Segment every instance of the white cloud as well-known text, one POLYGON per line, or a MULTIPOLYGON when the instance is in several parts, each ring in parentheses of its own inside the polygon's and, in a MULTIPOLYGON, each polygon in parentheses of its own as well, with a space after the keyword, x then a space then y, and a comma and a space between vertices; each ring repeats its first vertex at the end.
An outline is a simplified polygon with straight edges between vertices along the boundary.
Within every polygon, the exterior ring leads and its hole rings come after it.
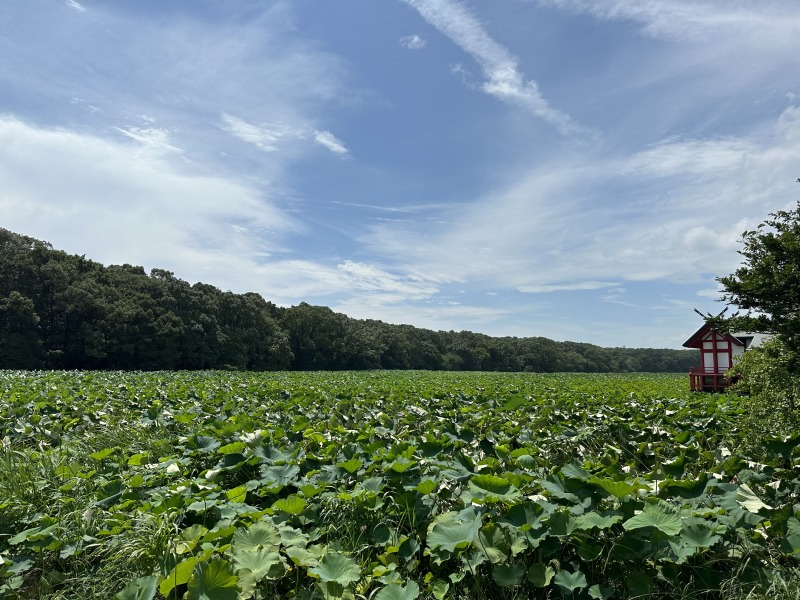
POLYGON ((131 127, 123 128, 115 127, 114 129, 125 136, 139 143, 149 152, 182 154, 183 151, 170 143, 170 133, 167 129, 147 127, 143 128, 137 127, 131 127))
POLYGON ((758 147, 750 141, 739 139, 731 139, 715 140, 667 140, 632 156, 622 168, 623 173, 638 173, 662 177, 686 174, 708 174, 716 177, 724 173, 743 168, 746 163, 748 156, 758 152, 758 147))
POLYGON ((703 282, 711 275, 725 275, 737 267, 742 231, 755 227, 771 211, 787 208, 796 198, 796 165, 800 163, 800 109, 791 106, 778 118, 770 134, 759 128, 750 137, 702 140, 668 141, 627 157, 588 155, 538 164, 519 175, 517 180, 504 187, 486 192, 442 224, 427 226, 375 225, 366 240, 378 256, 389 256, 422 273, 442 273, 491 289, 513 288, 530 294, 585 289, 600 289, 610 283, 665 281, 682 283, 703 282))
POLYGON ((277 150, 279 144, 289 133, 289 129, 285 126, 279 123, 266 126, 256 126, 241 119, 225 113, 222 114, 223 129, 237 137, 243 141, 253 144, 262 150, 268 152, 273 152, 277 150))
POLYGON ((343 155, 348 154, 348 150, 341 140, 340 140, 329 131, 325 130, 315 130, 313 134, 315 141, 335 154, 343 155))
POLYGON ((437 287, 425 281, 408 277, 401 277, 392 274, 375 266, 351 261, 347 261, 336 266, 356 288, 368 291, 378 291, 395 293, 405 300, 412 299, 417 300, 431 297, 438 291, 437 287))
POLYGON ((423 38, 416 34, 405 36, 400 38, 400 44, 411 50, 418 50, 423 48, 427 45, 427 41, 423 38))
POLYGON ((724 3, 724 7, 716 0, 651 0, 647 2, 631 2, 627 0, 608 0, 601 2, 590 0, 537 0, 539 4, 591 14, 597 18, 613 20, 623 19, 642 23, 647 34, 660 37, 701 40, 710 33, 723 34, 734 37, 739 43, 752 44, 760 47, 781 46, 787 43, 795 45, 792 41, 800 27, 800 19, 795 2, 782 0, 756 3, 744 0, 734 0, 724 3))
POLYGON ((503 46, 491 38, 477 18, 458 0, 403 0, 417 10, 426 21, 449 38, 477 61, 486 79, 480 86, 483 91, 504 101, 522 106, 534 114, 555 126, 562 132, 574 132, 580 129, 569 116, 549 105, 540 92, 537 83, 533 80, 525 81, 519 70, 516 58, 503 46))
POLYGON ((163 152, 164 138, 158 133, 135 132, 128 136, 134 143, 101 138, 65 129, 49 129, 32 126, 12 117, 0 117, 0 213, 4 227, 52 242, 57 247, 87 255, 104 263, 130 262, 173 269, 179 272, 195 272, 197 266, 221 252, 258 257, 281 247, 278 233, 298 230, 296 223, 264 198, 260 191, 232 180, 196 172, 182 160, 172 161, 173 154, 163 152))
POLYGON ((65 4, 70 8, 79 12, 85 12, 86 8, 75 0, 66 0, 65 4))
POLYGON ((527 285, 518 286, 518 290, 525 293, 548 293, 560 291, 577 291, 594 290, 612 287, 616 285, 615 283, 594 281, 585 281, 577 283, 549 284, 527 285))

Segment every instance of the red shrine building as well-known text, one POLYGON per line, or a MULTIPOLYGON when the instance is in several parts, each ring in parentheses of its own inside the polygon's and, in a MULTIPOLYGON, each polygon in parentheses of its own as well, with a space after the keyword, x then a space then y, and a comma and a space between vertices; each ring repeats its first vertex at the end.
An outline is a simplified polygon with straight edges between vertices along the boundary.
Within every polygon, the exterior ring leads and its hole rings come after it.
POLYGON ((736 357, 740 356, 749 348, 758 346, 771 336, 765 334, 740 332, 734 333, 719 332, 709 325, 704 323, 682 346, 689 348, 695 348, 700 350, 701 360, 700 366, 690 368, 690 391, 716 392, 725 390, 731 383, 727 376, 727 372, 731 367, 736 357))

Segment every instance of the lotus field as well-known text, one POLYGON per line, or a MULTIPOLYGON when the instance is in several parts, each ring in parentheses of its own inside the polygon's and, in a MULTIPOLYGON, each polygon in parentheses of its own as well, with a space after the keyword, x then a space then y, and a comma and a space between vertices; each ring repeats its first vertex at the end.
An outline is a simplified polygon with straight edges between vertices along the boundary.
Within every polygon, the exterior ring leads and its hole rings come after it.
POLYGON ((689 394, 686 375, 570 375, 401 372, 317 373, 219 373, 5 372, 0 374, 0 598, 204 599, 335 598, 394 600, 421 598, 670 598, 745 597, 796 575, 800 538, 798 437, 756 436, 748 418, 748 399, 731 394, 689 394))

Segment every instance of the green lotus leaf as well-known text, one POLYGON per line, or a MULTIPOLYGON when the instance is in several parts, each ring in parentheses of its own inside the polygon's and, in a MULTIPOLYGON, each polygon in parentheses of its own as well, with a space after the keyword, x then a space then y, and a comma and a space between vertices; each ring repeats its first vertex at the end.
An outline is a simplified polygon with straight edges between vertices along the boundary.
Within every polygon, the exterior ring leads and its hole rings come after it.
POLYGON ((575 591, 581 589, 586 588, 588 585, 585 575, 579 570, 573 573, 561 569, 554 577, 553 581, 564 593, 571 594, 575 591))
POLYGON ((319 563, 319 557, 309 551, 305 547, 299 546, 291 546, 285 549, 286 555, 291 559, 293 564, 297 566, 310 567, 316 567, 319 563))
POLYGON ((590 481, 591 474, 582 468, 578 463, 572 462, 563 466, 560 471, 563 476, 570 479, 574 479, 582 481, 590 481))
POLYGON ((654 582, 646 573, 639 571, 632 573, 626 577, 626 584, 632 595, 636 597, 648 597, 652 592, 654 588, 654 582))
POLYGON ((527 578, 535 587, 542 588, 547 587, 550 583, 556 573, 553 568, 547 564, 543 563, 534 563, 530 565, 527 574, 527 578))
POLYGON ((296 477, 300 471, 299 467, 295 465, 282 465, 278 466, 261 466, 261 480, 268 488, 281 488, 295 482, 296 477))
POLYGON ((187 583, 191 578, 193 570, 199 561, 199 557, 190 557, 176 564, 159 585, 159 591, 163 596, 168 597, 171 591, 176 587, 187 583))
POLYGON ((526 571, 523 566, 518 564, 496 564, 492 571, 492 576, 495 582, 501 587, 515 587, 521 583, 526 571))
POLYGON ((147 576, 138 578, 131 582, 120 592, 114 595, 114 600, 152 600, 155 596, 158 585, 158 576, 147 576))
POLYGON ((608 514, 603 514, 594 511, 580 514, 574 518, 574 528, 578 530, 589 530, 595 528, 602 530, 607 529, 616 523, 622 521, 622 515, 610 513, 608 514))
POLYGON ((308 568, 308 571, 318 576, 321 581, 326 582, 334 582, 346 586, 361 579, 361 572, 359 567, 356 562, 344 555, 337 552, 332 552, 325 555, 317 567, 308 568))
POLYGON ((260 521, 247 528, 241 527, 236 530, 234 534, 233 544, 236 549, 253 550, 264 548, 269 549, 275 549, 281 544, 281 536, 278 530, 273 524, 266 521, 260 521))
POLYGON ((208 562, 195 565, 192 578, 189 583, 187 596, 188 600, 238 600, 238 578, 234 573, 232 565, 226 560, 219 558, 215 558, 208 562))
POLYGON ((276 579, 282 576, 286 570, 286 566, 279 553, 273 550, 262 549, 256 550, 246 550, 235 548, 229 553, 233 561, 239 569, 248 569, 252 574, 256 581, 260 581, 264 579, 276 579))
POLYGON ((438 481, 427 479, 420 482, 414 489, 420 493, 426 495, 432 493, 438 487, 438 481))
POLYGON ((676 535, 680 533, 682 528, 681 518, 664 503, 647 503, 644 507, 643 511, 624 522, 623 526, 626 530, 630 530, 647 527, 653 527, 670 536, 676 535))
POLYGON ((680 533, 679 543, 696 548, 709 548, 721 540, 720 536, 714 534, 711 528, 701 523, 697 523, 686 527, 680 533))
POLYGON ((396 583, 392 583, 381 589, 375 597, 374 600, 414 600, 420 595, 420 590, 418 584, 412 581, 407 584, 408 585, 402 586, 396 583))
POLYGON ((450 587, 450 585, 448 582, 441 580, 434 580, 430 585, 429 590, 436 600, 444 600, 446 597, 450 587))
POLYGON ((739 485, 736 494, 739 505, 750 512, 755 513, 762 509, 771 509, 772 507, 761 501, 758 497, 748 485, 743 483, 739 485))
POLYGON ((613 596, 613 590, 609 588, 596 584, 591 586, 588 590, 589 597, 595 600, 607 600, 613 596))
POLYGON ((647 487, 639 482, 615 481, 608 478, 601 478, 593 476, 589 479, 589 483, 602 489, 616 498, 621 499, 632 494, 641 489, 645 489, 647 487))
POLYGON ((352 458, 348 460, 349 461, 336 463, 336 467, 344 468, 348 472, 352 474, 359 470, 363 466, 363 462, 356 458, 352 458))
POLYGON ((507 559, 510 552, 510 546, 508 537, 505 531, 492 522, 479 530, 478 538, 478 544, 481 550, 492 563, 498 563, 503 562, 507 559))
POLYGON ((238 486, 227 491, 226 496, 229 501, 241 503, 245 502, 247 493, 247 488, 244 486, 238 486))
POLYGON ((218 448, 217 453, 223 455, 240 454, 244 452, 248 445, 240 441, 236 441, 225 445, 218 448))
POLYGON ((477 535, 481 525, 481 515, 473 512, 471 518, 466 510, 461 513, 446 513, 436 522, 431 525, 429 529, 426 542, 429 548, 434 549, 440 548, 449 552, 454 552, 458 548, 464 548, 470 545, 477 535))
POLYGON ((208 436, 201 435, 189 439, 186 445, 190 448, 204 453, 208 453, 212 452, 221 446, 221 443, 215 438, 208 436))
POLYGON ((286 498, 277 501, 273 503, 272 508, 283 511, 284 512, 290 514, 298 515, 302 513, 306 506, 305 500, 300 496, 292 494, 286 498))

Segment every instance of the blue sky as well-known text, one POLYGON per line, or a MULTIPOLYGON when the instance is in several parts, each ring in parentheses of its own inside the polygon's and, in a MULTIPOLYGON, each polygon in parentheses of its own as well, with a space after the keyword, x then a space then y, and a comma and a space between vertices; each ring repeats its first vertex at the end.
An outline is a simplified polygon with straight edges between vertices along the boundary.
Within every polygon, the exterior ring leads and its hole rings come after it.
POLYGON ((539 336, 613 346, 678 347, 701 323, 691 308, 719 312, 716 278, 737 268, 741 232, 800 199, 800 13, 795 0, 403 0, 187 1, 9 0, 0 4, 0 226, 51 242, 54 246, 108 264, 128 263, 168 269, 189 282, 201 281, 237 292, 254 291, 279 304, 319 303, 352 316, 447 330, 465 329, 496 335, 539 336))

